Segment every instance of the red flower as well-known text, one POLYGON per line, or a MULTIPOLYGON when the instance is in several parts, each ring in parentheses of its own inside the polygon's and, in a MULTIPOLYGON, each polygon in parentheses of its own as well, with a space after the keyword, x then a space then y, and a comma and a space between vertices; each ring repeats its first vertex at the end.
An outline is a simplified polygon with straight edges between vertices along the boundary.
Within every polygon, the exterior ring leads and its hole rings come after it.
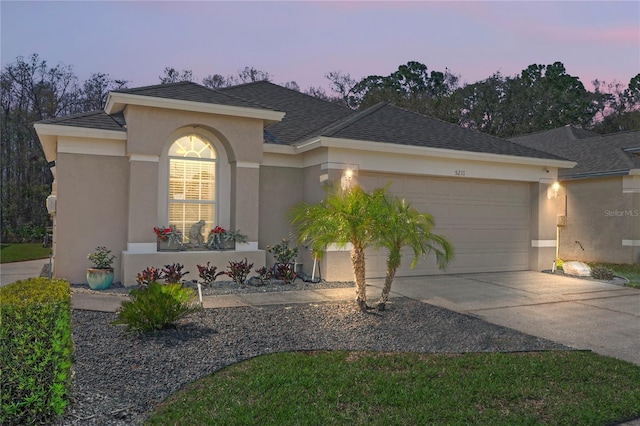
POLYGON ((219 226, 217 226, 211 230, 211 233, 216 234, 214 235, 221 234, 227 233, 225 232, 227 231, 223 228, 219 226))

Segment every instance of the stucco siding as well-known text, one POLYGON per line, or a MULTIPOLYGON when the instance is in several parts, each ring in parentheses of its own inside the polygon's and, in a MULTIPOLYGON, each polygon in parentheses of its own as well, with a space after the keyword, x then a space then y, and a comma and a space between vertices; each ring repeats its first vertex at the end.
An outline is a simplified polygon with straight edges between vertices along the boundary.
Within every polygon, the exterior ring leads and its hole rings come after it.
MULTIPOLYGON (((266 246, 277 244, 284 238, 290 238, 290 228, 287 217, 289 209, 303 198, 304 179, 302 169, 296 168, 261 166, 259 172, 260 185, 259 200, 259 248, 266 250, 266 246)), ((267 264, 273 264, 273 257, 267 253, 267 264)))
POLYGON ((174 132, 181 128, 195 125, 205 128, 215 134, 225 146, 230 161, 260 162, 262 160, 263 126, 262 120, 243 118, 157 108, 134 106, 128 106, 125 110, 125 117, 127 121, 127 131, 128 137, 127 152, 144 155, 159 155, 174 132))
POLYGON ((622 177, 612 177, 610 178, 588 179, 565 181, 561 183, 566 189, 566 226, 560 227, 560 245, 559 254, 561 259, 595 262, 631 263, 639 261, 633 258, 634 248, 630 246, 623 246, 621 241, 633 238, 634 228, 640 221, 639 213, 635 207, 634 199, 638 194, 622 192, 622 177))
POLYGON ((236 230, 240 230, 243 234, 247 235, 250 241, 258 241, 259 215, 258 209, 259 203, 259 168, 246 168, 232 167, 236 170, 232 173, 231 204, 231 227, 236 230))
POLYGON ((127 235, 128 162, 126 157, 102 156, 59 153, 56 160, 58 190, 57 195, 56 230, 54 273, 56 277, 65 278, 74 283, 86 283, 86 270, 90 265, 86 256, 98 246, 107 246, 117 257, 114 263, 115 277, 119 276, 122 251, 126 249, 127 235))
POLYGON ((153 229, 154 226, 158 226, 157 221, 158 189, 158 163, 152 162, 145 162, 131 161, 129 164, 129 206, 128 239, 128 243, 154 243, 156 239, 153 229))

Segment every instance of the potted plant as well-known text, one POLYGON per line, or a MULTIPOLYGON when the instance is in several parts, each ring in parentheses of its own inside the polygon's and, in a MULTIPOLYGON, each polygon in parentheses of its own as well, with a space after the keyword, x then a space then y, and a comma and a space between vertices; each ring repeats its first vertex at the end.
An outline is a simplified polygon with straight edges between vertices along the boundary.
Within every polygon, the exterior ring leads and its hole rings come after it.
POLYGON ((88 254, 88 260, 92 263, 92 267, 87 269, 87 282, 90 288, 94 290, 103 290, 108 288, 112 284, 114 277, 114 272, 112 265, 115 258, 107 248, 103 246, 97 246, 95 252, 88 254))
POLYGON ((183 235, 181 231, 177 229, 175 225, 171 225, 167 227, 154 227, 154 231, 157 237, 157 251, 179 251, 184 249, 183 242, 183 235))
POLYGON ((240 232, 240 230, 235 231, 227 230, 220 226, 216 226, 215 228, 211 229, 206 244, 207 247, 212 250, 235 250, 235 243, 247 243, 248 237, 240 232))

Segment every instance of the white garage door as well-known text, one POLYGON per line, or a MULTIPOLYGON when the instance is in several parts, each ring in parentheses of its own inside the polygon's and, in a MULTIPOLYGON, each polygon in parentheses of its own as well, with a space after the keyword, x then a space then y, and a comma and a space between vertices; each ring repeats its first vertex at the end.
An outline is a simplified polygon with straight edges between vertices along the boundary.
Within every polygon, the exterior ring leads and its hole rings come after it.
MULTIPOLYGON (((393 195, 404 197, 419 211, 432 214, 436 224, 435 233, 443 235, 454 245, 455 258, 447 269, 446 273, 460 273, 529 270, 530 222, 530 188, 529 183, 459 178, 450 178, 371 174, 362 171, 358 178, 360 185, 368 191, 391 182, 389 190, 393 195)), ((409 269, 412 257, 410 251, 406 251, 397 276, 426 275, 441 273, 437 268, 433 254, 421 260, 413 270, 409 269)), ((367 250, 367 277, 384 277, 386 265, 386 253, 381 250, 367 250)))

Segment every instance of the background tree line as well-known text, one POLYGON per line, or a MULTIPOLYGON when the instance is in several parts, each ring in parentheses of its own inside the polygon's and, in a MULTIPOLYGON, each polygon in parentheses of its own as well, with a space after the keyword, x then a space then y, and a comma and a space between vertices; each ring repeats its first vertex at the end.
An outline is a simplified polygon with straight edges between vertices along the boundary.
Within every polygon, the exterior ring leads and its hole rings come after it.
MULTIPOLYGON (((640 129, 640 74, 633 77, 626 86, 618 82, 593 81, 594 92, 587 91, 578 78, 567 73, 561 61, 546 65, 532 64, 515 76, 505 76, 498 72, 484 80, 469 84, 460 84, 461 77, 446 69, 442 71, 428 70, 426 65, 411 60, 387 76, 371 75, 359 80, 339 71, 332 71, 325 75, 329 82, 329 94, 321 87, 308 87, 304 93, 354 109, 365 108, 380 102, 387 102, 403 108, 499 137, 508 137, 572 124, 601 133, 640 129)), ((100 109, 104 106, 109 91, 128 87, 128 80, 114 79, 104 73, 94 73, 82 83, 75 74, 71 66, 60 64, 53 66, 34 54, 27 58, 18 57, 15 62, 4 67, 0 76, 1 135, 0 162, 1 237, 3 242, 36 240, 42 237, 49 220, 44 201, 51 191, 52 175, 33 127, 33 122, 100 109)), ((212 89, 263 80, 272 81, 273 77, 268 72, 246 66, 235 75, 211 74, 202 79, 201 84, 212 89)), ((195 80, 192 71, 166 67, 158 78, 161 84, 195 80)), ((280 84, 293 90, 303 91, 294 80, 280 84)))

